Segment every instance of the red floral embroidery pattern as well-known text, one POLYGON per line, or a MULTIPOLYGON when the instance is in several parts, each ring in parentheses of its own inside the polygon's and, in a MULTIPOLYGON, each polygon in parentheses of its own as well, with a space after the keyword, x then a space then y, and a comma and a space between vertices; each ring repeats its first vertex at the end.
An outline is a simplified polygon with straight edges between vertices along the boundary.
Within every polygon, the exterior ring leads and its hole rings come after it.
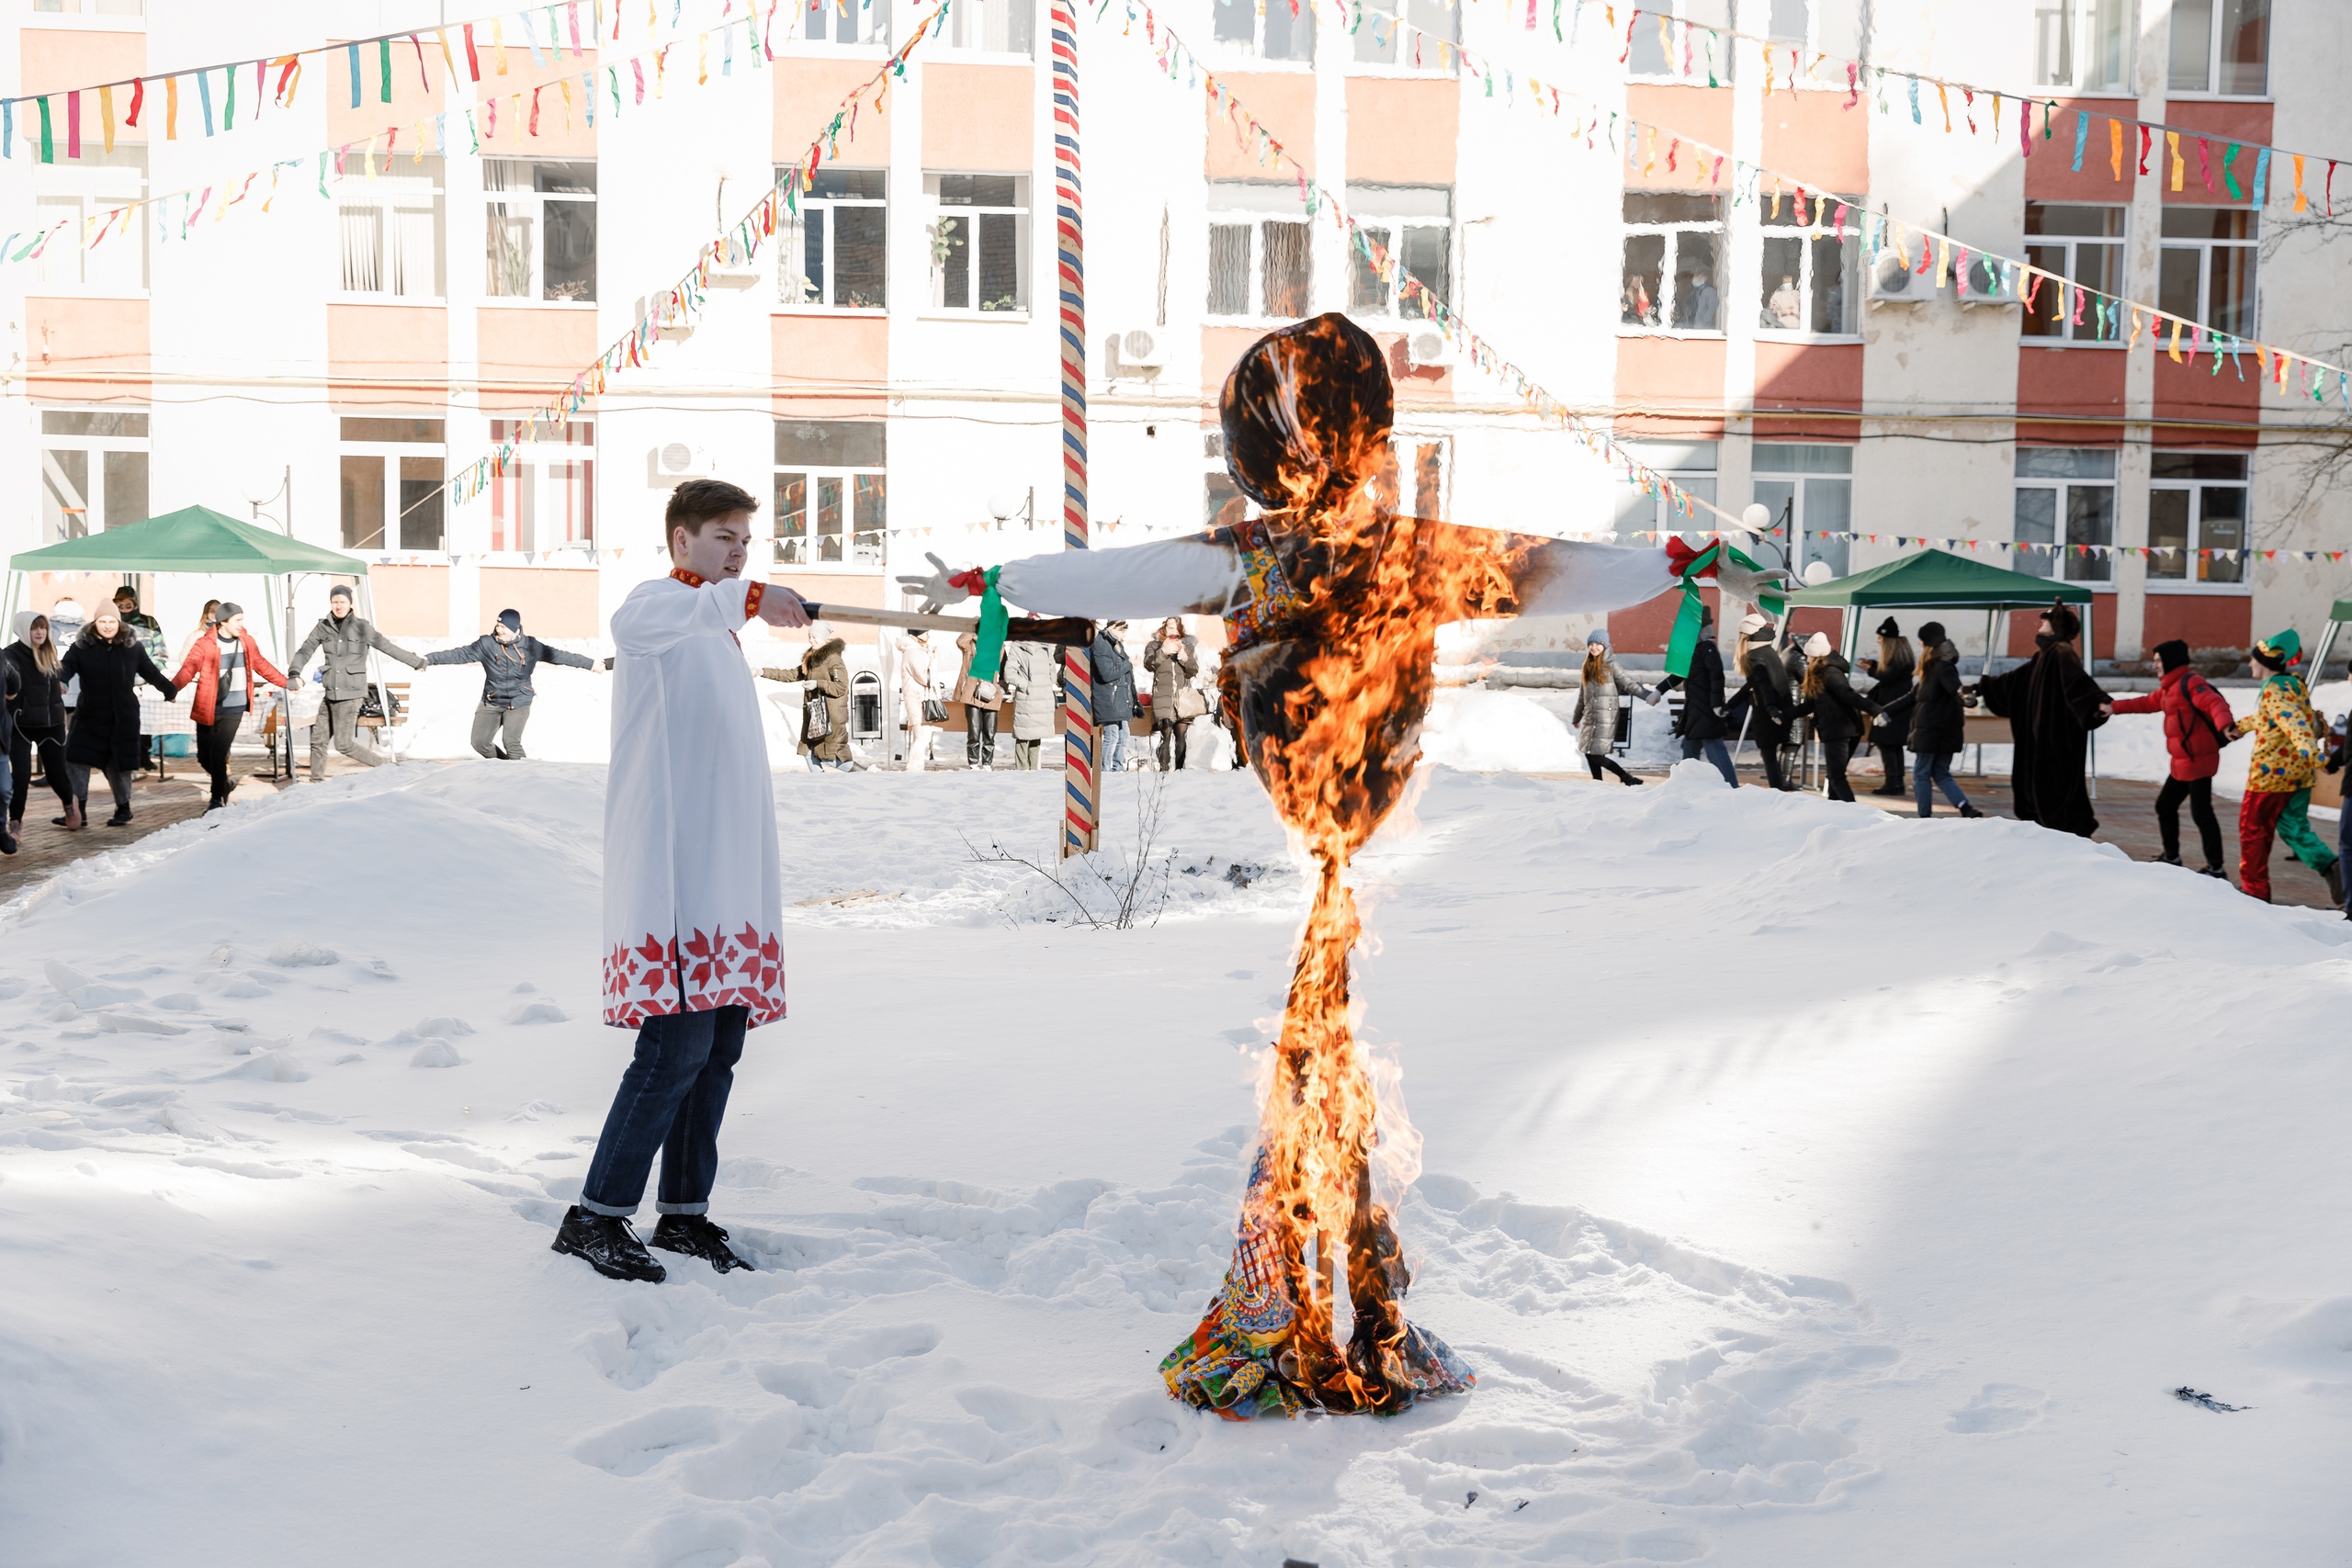
POLYGON ((669 577, 692 588, 698 588, 706 584, 707 580, 684 567, 673 567, 669 577))
POLYGON ((648 935, 634 944, 616 945, 604 963, 605 1023, 615 1026, 634 1027, 652 1017, 735 1005, 748 1008, 753 1026, 786 1017, 786 993, 780 939, 775 933, 763 933, 748 923, 738 932, 694 931, 684 942, 648 935))

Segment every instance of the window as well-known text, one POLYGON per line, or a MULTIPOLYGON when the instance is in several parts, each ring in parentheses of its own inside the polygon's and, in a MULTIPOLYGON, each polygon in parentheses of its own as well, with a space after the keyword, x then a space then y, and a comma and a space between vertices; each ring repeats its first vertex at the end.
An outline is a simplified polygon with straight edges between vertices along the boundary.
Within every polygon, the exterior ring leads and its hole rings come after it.
MULTIPOLYGON (((2120 296, 2122 287, 2126 208, 2027 202, 2026 210, 2027 259, 2030 265, 2087 288, 2120 296)), ((2025 336, 2092 340, 2101 337, 2098 310, 2086 307, 2076 323, 2059 289, 2044 282, 2035 293, 2033 304, 2024 314, 2022 331, 2025 336)))
POLYGON ((150 415, 143 412, 88 411, 46 408, 40 411, 43 543, 54 543, 145 520, 149 515, 150 415))
POLYGON ((1782 84, 1789 80, 1788 55, 1792 51, 1800 56, 1800 84, 1848 91, 1850 85, 1839 61, 1867 62, 1872 35, 1872 0, 1766 0, 1763 18, 1775 68, 1782 84), (1824 54, 1832 58, 1826 62, 1815 58, 1824 54))
POLYGON ((802 38, 806 42, 820 43, 888 45, 890 36, 889 0, 809 0, 802 15, 802 38))
POLYGON ((1753 447, 1753 500, 1766 507, 1773 518, 1766 536, 1777 530, 1789 546, 1792 571, 1800 576, 1814 560, 1826 561, 1834 576, 1848 572, 1850 540, 1842 536, 1851 529, 1852 447, 1757 442, 1753 447), (1815 537, 1823 530, 1836 536, 1815 537))
POLYGON ((1034 55, 1035 0, 958 0, 950 9, 949 43, 956 49, 1027 56, 1034 55))
POLYGON ((2244 209, 2166 206, 2163 211, 2157 304, 2161 310, 2218 332, 2250 338, 2256 333, 2256 279, 2259 214, 2244 209))
POLYGON ((1451 72, 1453 65, 1437 45, 1459 43, 1459 0, 1384 0, 1378 5, 1361 5, 1350 10, 1353 59, 1357 63, 1435 72, 1451 72))
POLYGON ((145 208, 130 209, 146 197, 147 158, 145 147, 123 146, 109 153, 85 143, 80 161, 34 165, 36 220, 42 231, 64 221, 70 226, 42 251, 34 266, 40 288, 84 288, 112 293, 135 293, 147 288, 147 248, 151 219, 145 208), (83 225, 93 220, 107 225, 96 245, 83 244, 83 237, 101 231, 83 225))
POLYGON ((343 546, 345 549, 438 551, 444 547, 444 495, 445 422, 438 418, 390 417, 347 417, 341 419, 340 499, 343 546))
POLYGON ((1854 333, 1861 242, 1859 232, 1843 241, 1821 231, 1818 197, 1802 215, 1793 202, 1759 205, 1762 241, 1758 328, 1764 332, 1816 335, 1845 335, 1854 333))
POLYGON ((2020 446, 2017 449, 2014 539, 2018 546, 2039 547, 2012 550, 2016 570, 2046 577, 2062 575, 2068 581, 2107 581, 2111 576, 2111 564, 2103 553, 2082 555, 2055 547, 2109 547, 2114 543, 2116 452, 2112 449, 2094 449, 2020 446), (2063 558, 2063 574, 2053 569, 2063 558))
POLYGON ((1626 66, 1627 73, 1638 76, 1723 85, 1731 84, 1736 51, 1730 41, 1706 28, 1731 29, 1728 0, 1668 0, 1654 9, 1644 7, 1633 28, 1626 66))
MULTIPOLYGON (((1679 443, 1631 441, 1621 443, 1638 462, 1661 474, 1690 494, 1712 504, 1717 502, 1718 442, 1679 443)), ((1617 492, 1614 526, 1619 536, 1672 533, 1713 526, 1707 514, 1686 518, 1664 493, 1645 493, 1639 485, 1626 479, 1617 492)), ((1652 542, 1629 538, 1630 543, 1652 542)))
POLYGON ((2036 85, 2082 91, 2129 91, 2131 85, 2134 28, 2132 0, 2035 0, 2036 85))
POLYGON ((1360 234, 1386 252, 1390 271, 1386 276, 1375 270, 1363 247, 1351 247, 1351 313, 1420 320, 1431 316, 1428 299, 1417 293, 1404 299, 1396 280, 1398 273, 1416 280, 1442 303, 1451 297, 1451 192, 1450 188, 1351 184, 1346 189, 1345 202, 1358 215, 1360 234))
POLYGON ((886 425, 878 421, 799 421, 780 419, 775 422, 775 450, 774 560, 778 566, 845 566, 877 571, 883 566, 887 530, 886 425))
POLYGON ((551 162, 487 157, 482 164, 483 186, 488 197, 486 292, 494 298, 592 302, 596 299, 596 165, 592 162, 551 162))
POLYGON ((438 299, 444 295, 443 237, 445 209, 442 159, 435 157, 417 161, 397 159, 373 179, 343 180, 338 195, 340 235, 340 287, 343 292, 438 299))
POLYGON ((2223 558, 2218 552, 2241 552, 2247 547, 2248 502, 2248 459, 2243 455, 2157 451, 2152 457, 2148 542, 2153 550, 2147 570, 2149 581, 2239 585, 2245 581, 2243 555, 2223 558))
POLYGON ((1029 177, 1023 175, 925 175, 926 194, 939 212, 932 230, 932 306, 938 310, 987 312, 1023 312, 1029 308, 1030 260, 1029 177))
POLYGON ((2270 0, 2174 0, 2171 12, 2169 88, 2174 93, 2214 93, 2225 96, 2264 96, 2267 90, 2267 60, 2270 0))
POLYGON ((555 425, 536 424, 526 441, 521 421, 494 419, 490 423, 492 446, 518 442, 514 461, 491 481, 490 551, 530 552, 588 545, 594 540, 594 422, 576 420, 555 425))
POLYGON ((1621 323, 1627 327, 1718 333, 1724 331, 1720 296, 1725 254, 1723 199, 1720 196, 1630 192, 1623 197, 1623 284, 1621 299, 1621 323))
MULTIPOLYGON (((808 190, 800 197, 798 216, 787 220, 779 257, 779 299, 785 306, 880 310, 886 308, 887 171, 825 168, 815 174, 808 190)), ((779 168, 779 181, 794 171, 779 168)))
POLYGON ((1295 187, 1286 183, 1212 182, 1208 189, 1208 294, 1206 312, 1209 316, 1286 321, 1306 316, 1310 310, 1312 275, 1311 228, 1301 216, 1295 187))
POLYGON ((1213 37, 1239 52, 1272 61, 1313 62, 1315 39, 1315 13, 1311 0, 1215 0, 1213 10, 1213 37))
POLYGON ((143 15, 143 0, 34 0, 33 11, 41 14, 68 14, 135 17, 143 15))

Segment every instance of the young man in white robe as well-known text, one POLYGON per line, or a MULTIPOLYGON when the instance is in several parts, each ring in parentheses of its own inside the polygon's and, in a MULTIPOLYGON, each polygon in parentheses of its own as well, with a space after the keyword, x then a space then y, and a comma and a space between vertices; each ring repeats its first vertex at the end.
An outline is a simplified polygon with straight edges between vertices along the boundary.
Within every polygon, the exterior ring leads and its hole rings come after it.
POLYGON ((748 1266, 707 1213, 718 1164, 717 1135, 748 1030, 786 1016, 776 821, 760 705, 736 631, 754 617, 776 626, 805 626, 806 608, 790 590, 742 580, 757 500, 724 480, 692 480, 676 488, 664 515, 673 570, 634 590, 613 617, 615 691, 605 818, 604 1022, 638 1031, 634 1059, 624 1074, 577 1202, 565 1215, 552 1249, 580 1257, 605 1277, 659 1281, 666 1276, 631 1228, 657 1152, 662 1163, 650 1246, 706 1260, 719 1271, 748 1266))

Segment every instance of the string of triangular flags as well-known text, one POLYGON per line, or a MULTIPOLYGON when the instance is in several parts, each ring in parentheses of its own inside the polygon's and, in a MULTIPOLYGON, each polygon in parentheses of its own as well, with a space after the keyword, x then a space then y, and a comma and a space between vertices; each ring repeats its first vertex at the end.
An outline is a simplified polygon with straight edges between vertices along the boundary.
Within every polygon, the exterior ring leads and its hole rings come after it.
MULTIPOLYGON (((1493 95, 1498 78, 1510 103, 1523 85, 1536 108, 1581 126, 1587 150, 1605 144, 1645 180, 1655 179, 1659 163, 1678 180, 1687 166, 1692 187, 1729 191, 1735 206, 1769 197, 1774 220, 1780 220, 1786 200, 1796 223, 1816 238, 1826 232, 1842 244, 1852 229, 1873 265, 1890 254, 1940 290, 1950 281, 1972 299, 2036 309, 2042 288, 2052 288, 2058 316, 2075 326, 2089 325, 2093 339, 2137 344, 2143 331, 2177 363, 2193 367, 2200 355, 2211 355, 2210 375, 2218 376, 2226 363, 2244 382, 2245 356, 2255 359, 2258 375, 2284 392, 2294 375, 2312 402, 2325 404, 2331 390, 2342 405, 2352 409, 2352 369, 2261 341, 2238 337, 2147 304, 2086 286, 2021 260, 1968 245, 1938 230, 1869 210, 1866 198, 1839 195, 1626 113, 1607 109, 1575 93, 1496 66, 1476 52, 1428 34, 1445 64, 1456 60, 1493 95), (1916 265, 1910 252, 1915 235, 1919 244, 1916 265)), ((1360 28, 1370 18, 1420 35, 1411 20, 1358 4, 1351 26, 1360 28)), ((2265 199, 2269 170, 2266 157, 2256 170, 2250 190, 2257 206, 2265 199)), ((2299 159, 2293 206, 2305 209, 2299 159)), ((2075 167, 2080 166, 2086 130, 2076 137, 2075 167)))
MULTIPOLYGON (((0 239, 0 262, 38 261, 55 244, 89 250, 131 231, 142 208, 153 216, 159 243, 188 239, 208 212, 220 222, 232 208, 259 195, 261 210, 269 211, 287 173, 315 167, 316 193, 329 200, 328 178, 345 178, 355 158, 370 181, 390 171, 402 153, 413 163, 449 154, 453 131, 462 131, 469 152, 481 152, 485 142, 518 144, 541 136, 543 115, 550 130, 559 106, 563 130, 570 130, 576 107, 589 128, 597 124, 600 94, 610 102, 604 113, 618 119, 626 107, 644 107, 649 85, 657 101, 684 80, 670 78, 671 54, 685 42, 696 44, 695 87, 712 81, 711 45, 719 45, 717 76, 721 82, 733 76, 738 30, 741 28, 750 66, 760 69, 775 58, 772 25, 779 12, 786 16, 788 32, 799 20, 785 0, 772 0, 763 16, 757 0, 746 0, 747 14, 628 57, 601 56, 585 70, 541 83, 526 93, 497 94, 406 125, 391 126, 375 136, 228 176, 223 182, 156 195, 0 239)), ((503 45, 475 50, 469 43, 462 70, 453 53, 442 51, 452 93, 467 92, 506 71, 503 45)), ((271 102, 290 107, 299 81, 299 70, 282 77, 271 102)), ((115 144, 111 117, 104 130, 107 150, 115 144)), ((551 44, 546 60, 560 61, 565 51, 551 44)), ((684 0, 673 0, 673 18, 683 11, 684 0)))
MULTIPOLYGON (((2062 543, 1964 537, 1946 537, 1842 530, 1800 530, 1804 536, 1819 539, 1838 539, 1905 548, 1933 547, 1958 553, 2015 553, 2021 556, 2070 557, 2087 559, 2137 558, 2146 560, 2274 560, 2341 562, 2351 551, 2342 549, 2239 548, 2189 548, 2186 547, 2062 543)), ((1661 541, 1694 531, 1642 530, 1626 536, 1661 541)))
POLYGON ((904 77, 906 62, 922 39, 944 29, 953 0, 943 0, 874 73, 844 95, 825 126, 768 191, 719 237, 701 246, 694 266, 673 287, 653 296, 637 321, 554 399, 519 420, 511 436, 447 480, 449 503, 461 506, 481 494, 514 463, 519 448, 535 441, 539 426, 561 426, 591 399, 602 394, 614 374, 649 363, 654 345, 681 328, 690 329, 702 314, 711 275, 719 268, 748 265, 764 241, 798 212, 798 203, 822 163, 839 159, 842 141, 854 139, 858 108, 870 96, 877 112, 886 100, 891 81, 904 77))

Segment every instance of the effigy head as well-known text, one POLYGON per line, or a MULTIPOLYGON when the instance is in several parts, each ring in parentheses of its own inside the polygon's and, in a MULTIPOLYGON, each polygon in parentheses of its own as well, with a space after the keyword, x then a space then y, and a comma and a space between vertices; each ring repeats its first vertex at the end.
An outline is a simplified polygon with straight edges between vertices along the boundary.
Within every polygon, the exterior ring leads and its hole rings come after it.
POLYGON ((1387 454, 1394 418, 1393 390, 1388 367, 1377 340, 1340 313, 1330 312, 1270 333, 1248 349, 1228 377, 1220 400, 1223 440, 1228 471, 1239 490, 1268 511, 1290 511, 1352 490, 1375 477, 1387 454))

